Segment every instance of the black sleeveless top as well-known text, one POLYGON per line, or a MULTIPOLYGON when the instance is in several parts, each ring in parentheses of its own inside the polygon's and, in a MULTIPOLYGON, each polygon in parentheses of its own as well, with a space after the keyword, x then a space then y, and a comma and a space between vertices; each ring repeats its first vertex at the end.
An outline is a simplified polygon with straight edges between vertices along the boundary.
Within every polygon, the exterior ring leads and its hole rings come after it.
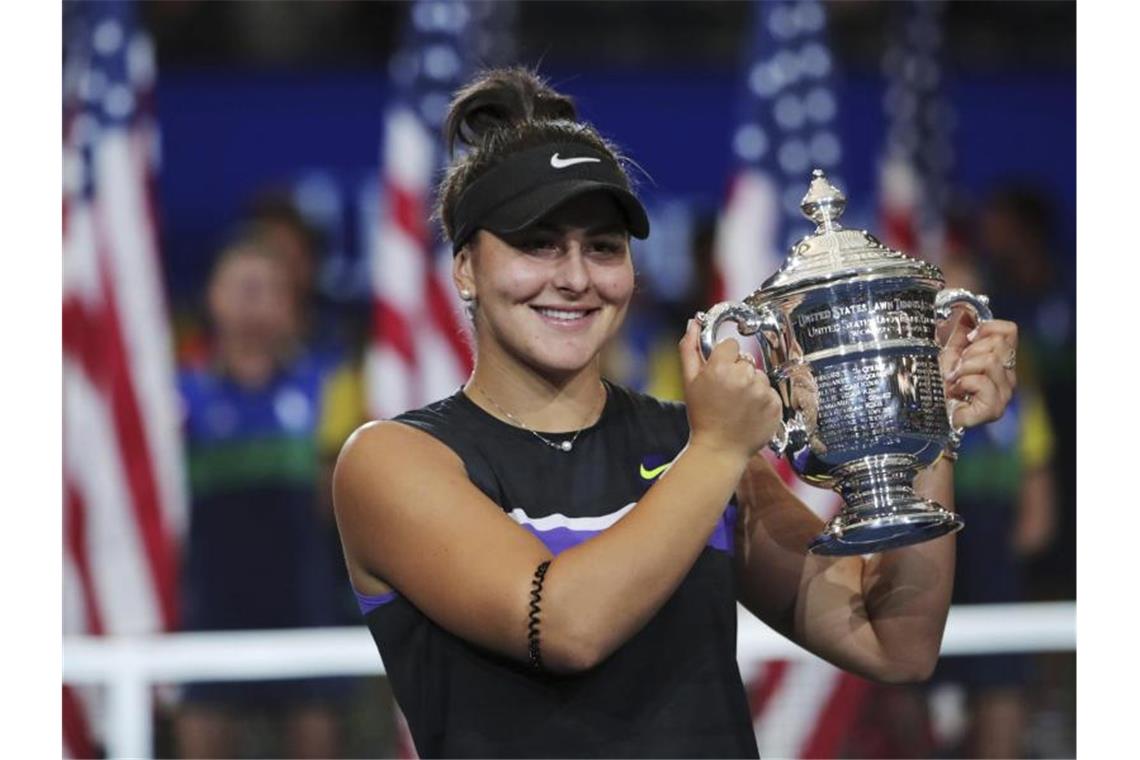
MULTIPOLYGON (((419 755, 426 757, 756 757, 758 752, 736 656, 736 596, 731 554, 735 506, 730 504, 686 578, 647 625, 593 670, 571 675, 545 674, 459 638, 442 629, 396 591, 375 598, 357 594, 369 628, 384 661, 393 692, 406 717, 419 755)), ((688 425, 683 405, 659 401, 607 383, 608 401, 597 424, 581 431, 570 452, 560 451, 483 411, 461 392, 395 419, 433 435, 459 455, 472 482, 525 529, 537 535, 555 554, 606 529, 628 512, 687 443, 688 425)), ((552 441, 569 440, 574 434, 543 434, 552 441)))

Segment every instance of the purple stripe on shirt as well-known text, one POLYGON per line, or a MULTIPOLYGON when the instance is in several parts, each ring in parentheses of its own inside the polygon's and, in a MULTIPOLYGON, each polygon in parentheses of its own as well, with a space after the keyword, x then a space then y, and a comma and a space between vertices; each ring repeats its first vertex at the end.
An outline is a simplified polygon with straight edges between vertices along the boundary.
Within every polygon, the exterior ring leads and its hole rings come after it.
POLYGON ((543 530, 529 524, 523 524, 524 528, 530 531, 542 541, 552 553, 556 555, 597 535, 603 531, 593 530, 576 530, 564 527, 559 527, 543 530))
POLYGON ((722 516, 716 525, 708 543, 710 547, 726 552, 731 556, 734 552, 733 533, 737 515, 737 508, 735 504, 729 504, 722 516))
MULTIPOLYGON (((525 522, 523 526, 542 541, 552 553, 556 555, 599 534, 601 530, 577 530, 566 527, 559 527, 543 530, 525 522)), ((736 519, 737 509, 735 504, 729 504, 716 526, 708 542, 709 547, 732 554, 733 552, 733 530, 736 519)))
MULTIPOLYGON (((579 530, 563 527, 541 530, 530 524, 522 525, 538 538, 556 555, 593 537, 603 531, 595 530, 579 530)), ((733 554, 733 530, 737 515, 737 508, 735 504, 729 504, 714 529, 707 543, 712 548, 733 554)), ((353 592, 357 599, 361 613, 365 615, 396 598, 399 593, 392 591, 378 595, 368 595, 360 593, 354 587, 353 592)))
POLYGON ((378 595, 367 595, 357 592, 354 587, 353 591, 357 599, 362 615, 366 615, 375 609, 393 600, 398 596, 397 592, 393 591, 378 595))

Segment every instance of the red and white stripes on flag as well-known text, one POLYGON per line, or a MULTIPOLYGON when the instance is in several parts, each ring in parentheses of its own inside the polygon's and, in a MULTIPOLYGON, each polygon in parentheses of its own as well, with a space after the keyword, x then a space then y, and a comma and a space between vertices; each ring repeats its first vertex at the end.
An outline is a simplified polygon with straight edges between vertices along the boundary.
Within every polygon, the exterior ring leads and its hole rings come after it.
POLYGON ((371 253, 374 335, 367 357, 369 407, 374 416, 389 417, 454 393, 469 375, 472 365, 470 349, 466 341, 460 305, 450 281, 451 255, 441 255, 429 224, 432 185, 439 153, 438 141, 408 107, 395 106, 385 118, 379 221, 371 253))
POLYGON ((392 100, 385 117, 382 144, 378 224, 371 247, 371 269, 374 320, 373 341, 366 358, 369 407, 373 416, 390 417, 454 393, 471 373, 472 361, 462 309, 451 280, 452 256, 435 234, 429 220, 438 172, 443 166, 442 128, 452 94, 468 79, 477 51, 484 48, 492 30, 501 36, 506 3, 471 3, 454 0, 417 0, 409 6, 403 43, 389 62, 392 81, 392 100))
MULTIPOLYGON (((186 522, 186 506, 173 356, 162 284, 151 188, 156 145, 152 122, 139 117, 137 106, 153 83, 153 53, 148 40, 132 28, 129 5, 93 2, 71 19, 64 94, 63 281, 63 634, 129 635, 168 630, 175 624, 178 605, 176 540, 186 522)), ((90 756, 99 733, 98 704, 89 691, 64 687, 64 747, 71 756, 90 756)))
POLYGON ((775 272, 782 260, 779 240, 781 227, 780 190, 774 178, 759 169, 743 166, 732 179, 724 208, 718 219, 714 250, 716 277, 715 297, 719 300, 739 301, 750 294, 775 272))

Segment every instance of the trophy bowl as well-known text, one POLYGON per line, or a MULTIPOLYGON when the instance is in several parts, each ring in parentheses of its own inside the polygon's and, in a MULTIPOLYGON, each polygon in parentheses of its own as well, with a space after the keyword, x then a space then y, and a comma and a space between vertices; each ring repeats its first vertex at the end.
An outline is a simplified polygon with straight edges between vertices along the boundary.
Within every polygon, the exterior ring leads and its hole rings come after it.
POLYGON ((944 396, 936 328, 959 305, 969 308, 978 322, 992 319, 987 297, 945 287, 940 269, 886 247, 866 231, 844 229, 837 223, 847 199, 817 169, 801 207, 818 228, 795 245, 779 270, 743 302, 722 302, 696 316, 701 326, 701 349, 707 357, 724 322, 734 322, 740 335, 756 335, 766 374, 783 401, 783 427, 770 446, 790 463, 797 476, 809 484, 838 491, 845 505, 810 544, 811 552, 828 555, 868 554, 917 543, 963 528, 962 518, 934 502, 916 495, 913 478, 962 435, 951 423, 952 409, 944 396))

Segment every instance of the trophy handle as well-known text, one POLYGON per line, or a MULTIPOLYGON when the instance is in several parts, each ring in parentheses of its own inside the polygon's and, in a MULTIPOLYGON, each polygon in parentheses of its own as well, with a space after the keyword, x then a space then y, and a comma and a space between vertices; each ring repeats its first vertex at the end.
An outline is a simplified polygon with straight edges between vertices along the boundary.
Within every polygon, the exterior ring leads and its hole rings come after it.
MULTIPOLYGON (((735 322, 739 335, 748 336, 761 332, 774 332, 783 336, 782 325, 776 314, 768 307, 755 308, 740 302, 720 302, 705 312, 699 312, 694 316, 701 327, 700 348, 703 357, 707 360, 716 344, 716 335, 722 325, 728 321, 735 322)), ((802 440, 804 426, 801 413, 797 413, 793 419, 783 421, 781 429, 769 443, 770 448, 781 456, 790 442, 802 440)), ((764 372, 771 378, 772 371, 766 351, 760 352, 764 372)))
MULTIPOLYGON (((959 288, 948 288, 939 291, 935 296, 934 307, 935 318, 941 322, 949 318, 954 307, 960 304, 966 306, 971 309, 978 323, 993 320, 993 315, 989 305, 989 298, 985 295, 975 294, 967 290, 959 288)), ((964 428, 956 427, 953 421, 953 415, 959 405, 964 402, 957 399, 947 399, 947 412, 950 428, 950 444, 955 447, 961 440, 964 433, 964 428)))

